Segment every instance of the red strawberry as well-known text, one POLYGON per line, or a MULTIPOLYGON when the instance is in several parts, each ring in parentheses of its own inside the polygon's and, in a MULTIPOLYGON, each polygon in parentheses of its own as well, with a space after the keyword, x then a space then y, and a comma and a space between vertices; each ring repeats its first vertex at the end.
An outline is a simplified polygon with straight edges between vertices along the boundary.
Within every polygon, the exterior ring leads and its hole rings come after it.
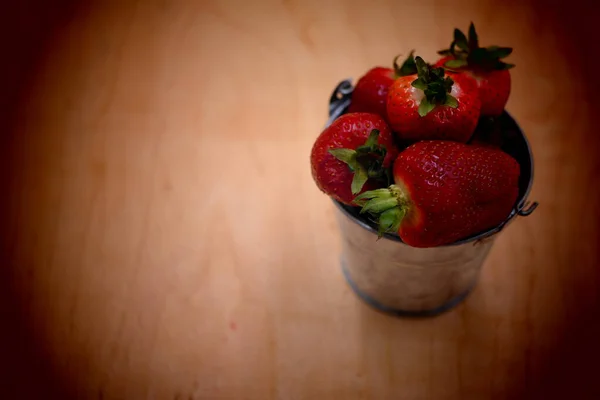
POLYGON ((387 188, 366 192, 356 198, 356 202, 364 206, 361 212, 370 212, 379 216, 380 232, 389 231, 396 232, 406 244, 416 247, 431 247, 449 244, 499 225, 510 213, 518 196, 519 164, 509 155, 499 150, 448 141, 423 141, 412 145, 402 152, 395 161, 393 171, 395 184, 387 188))
POLYGON ((408 57, 400 67, 397 63, 398 56, 394 61, 394 68, 378 67, 373 68, 359 79, 353 91, 352 97, 352 101, 349 107, 349 112, 368 112, 377 114, 381 116, 385 119, 387 115, 386 106, 388 92, 389 88, 398 77, 416 73, 416 68, 413 56, 413 52, 411 52, 408 57))
POLYGON ((399 152, 394 143, 392 133, 383 118, 375 114, 363 113, 350 113, 341 116, 320 134, 313 146, 311 154, 311 165, 313 177, 318 187, 324 192, 344 204, 353 205, 354 197, 363 191, 389 185, 389 167, 399 152))
POLYGON ((401 139, 412 141, 432 139, 443 139, 463 142, 467 142, 475 129, 480 113, 480 105, 477 86, 473 79, 464 74, 450 72, 444 77, 444 68, 432 68, 423 61, 421 57, 416 57, 417 74, 399 78, 394 83, 389 91, 387 103, 388 120, 392 129, 401 139))
POLYGON ((499 116, 503 111, 510 95, 511 87, 511 78, 509 70, 515 65, 504 63, 501 59, 506 57, 512 53, 512 48, 505 47, 491 46, 485 48, 479 47, 478 37, 473 22, 469 28, 468 38, 457 28, 454 32, 454 39, 449 49, 437 52, 445 57, 436 62, 435 66, 444 67, 451 70, 467 72, 474 77, 478 84, 481 102, 481 114, 485 116, 499 116))
POLYGON ((383 117, 386 117, 386 101, 388 90, 395 79, 395 73, 392 68, 376 67, 370 70, 362 77, 358 81, 354 89, 352 97, 352 101, 349 108, 349 112, 368 112, 377 114, 383 117))

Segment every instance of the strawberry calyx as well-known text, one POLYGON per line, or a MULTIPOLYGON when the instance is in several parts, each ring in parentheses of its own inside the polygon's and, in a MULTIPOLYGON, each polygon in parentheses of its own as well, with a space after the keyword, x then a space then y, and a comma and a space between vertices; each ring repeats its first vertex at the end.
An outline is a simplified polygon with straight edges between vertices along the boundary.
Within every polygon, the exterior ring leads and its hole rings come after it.
POLYGON ((395 78, 416 74, 417 72, 417 67, 415 62, 414 53, 412 49, 408 56, 401 65, 398 65, 398 62, 397 62, 401 55, 397 55, 394 59, 393 66, 395 74, 395 78))
POLYGON ((378 139, 380 131, 376 129, 373 129, 365 143, 354 150, 345 148, 330 149, 327 151, 337 159, 347 164, 354 173, 353 179, 351 183, 351 190, 354 195, 359 194, 368 179, 385 180, 388 184, 390 181, 390 173, 389 169, 384 167, 383 164, 387 151, 384 145, 378 144, 378 139))
POLYGON ((468 33, 468 37, 459 29, 454 29, 454 39, 448 49, 438 51, 438 54, 446 56, 452 56, 453 59, 447 61, 443 66, 447 68, 456 70, 467 67, 472 68, 476 68, 487 71, 498 70, 506 70, 514 67, 516 65, 503 62, 501 59, 509 56, 512 52, 513 48, 496 46, 480 47, 477 34, 473 23, 471 22, 468 33))
POLYGON ((360 213, 368 213, 377 218, 378 232, 380 238, 385 233, 397 233, 400 225, 409 208, 409 199, 399 186, 393 184, 386 188, 378 189, 365 192, 355 198, 354 202, 362 207, 360 213))
POLYGON ((454 108, 458 107, 458 100, 450 94, 454 81, 449 77, 444 77, 445 72, 444 68, 438 67, 439 68, 432 67, 424 61, 421 57, 417 56, 415 60, 418 78, 413 81, 411 85, 416 88, 424 91, 425 96, 422 98, 418 108, 418 112, 421 117, 425 116, 437 106, 442 105, 448 106, 454 108))

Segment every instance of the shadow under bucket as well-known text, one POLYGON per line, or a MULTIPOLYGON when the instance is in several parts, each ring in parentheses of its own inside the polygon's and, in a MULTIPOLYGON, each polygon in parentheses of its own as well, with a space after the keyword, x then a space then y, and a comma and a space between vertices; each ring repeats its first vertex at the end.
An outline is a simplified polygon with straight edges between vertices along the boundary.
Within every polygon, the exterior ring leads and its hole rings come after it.
MULTIPOLYGON (((366 216, 359 214, 359 208, 347 206, 335 201, 337 218, 342 238, 342 249, 341 262, 344 275, 350 286, 361 299, 378 310, 400 316, 432 316, 448 310, 461 302, 477 283, 480 271, 498 233, 517 216, 526 216, 532 213, 537 206, 536 202, 530 204, 527 200, 533 181, 533 158, 528 141, 513 118, 506 112, 497 119, 503 139, 502 150, 514 157, 520 165, 519 196, 508 218, 496 227, 448 245, 431 248, 417 248, 405 245, 396 234, 386 234, 378 241, 376 224, 366 216)), ((333 93, 330 100, 328 125, 347 111, 353 90, 350 80, 340 82, 333 93)))

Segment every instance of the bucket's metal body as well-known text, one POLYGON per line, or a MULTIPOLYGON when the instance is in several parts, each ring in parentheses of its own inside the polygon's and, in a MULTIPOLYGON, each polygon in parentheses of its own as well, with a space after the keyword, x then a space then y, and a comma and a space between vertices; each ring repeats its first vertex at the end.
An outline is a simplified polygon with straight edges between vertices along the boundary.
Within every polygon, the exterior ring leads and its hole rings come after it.
POLYGON ((337 217, 342 237, 342 252, 341 261, 344 275, 356 293, 365 301, 381 310, 403 314, 434 314, 445 310, 456 304, 465 297, 477 281, 481 267, 492 245, 493 239, 466 243, 461 245, 432 248, 415 248, 389 238, 377 239, 377 234, 338 205, 337 217))
MULTIPOLYGON (((432 248, 414 248, 403 243, 397 235, 386 234, 378 240, 375 224, 364 216, 359 214, 357 208, 343 205, 335 201, 337 218, 342 238, 342 249, 341 262, 344 275, 355 293, 372 306, 383 311, 400 315, 434 315, 449 309, 463 300, 477 283, 480 271, 498 233, 518 215, 525 216, 533 212, 538 203, 528 204, 527 199, 533 180, 533 160, 530 147, 524 135, 512 118, 506 113, 499 118, 505 142, 503 149, 517 160, 521 166, 520 191, 515 207, 505 221, 495 228, 449 245, 432 248)), ((345 112, 350 102, 352 87, 350 81, 343 81, 335 90, 330 101, 330 123, 345 112)))

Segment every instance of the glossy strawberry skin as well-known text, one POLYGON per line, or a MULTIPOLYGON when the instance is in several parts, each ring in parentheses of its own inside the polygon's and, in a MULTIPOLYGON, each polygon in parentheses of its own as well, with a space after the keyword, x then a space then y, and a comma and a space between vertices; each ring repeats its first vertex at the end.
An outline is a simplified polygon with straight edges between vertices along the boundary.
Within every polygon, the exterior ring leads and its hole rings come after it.
POLYGON ((410 146, 400 154, 394 164, 393 170, 395 182, 409 198, 408 211, 401 223, 398 233, 402 240, 409 245, 416 247, 430 247, 448 244, 495 227, 505 220, 511 211, 518 196, 519 164, 510 156, 500 150, 447 141, 423 141, 410 146))
POLYGON ((393 83, 395 79, 394 69, 382 67, 375 67, 370 70, 363 76, 359 79, 353 91, 351 103, 349 107, 349 112, 367 112, 377 114, 387 120, 387 114, 386 105, 389 88, 393 83))
POLYGON ((447 75, 451 77, 454 81, 451 93, 458 101, 458 107, 454 108, 442 105, 436 106, 433 110, 423 117, 418 114, 419 101, 424 95, 423 91, 410 85, 418 76, 412 75, 398 78, 390 88, 387 103, 388 120, 391 128, 401 140, 413 141, 424 140, 449 140, 461 142, 467 142, 475 130, 480 114, 480 104, 477 85, 473 79, 464 74, 447 72, 447 75))
MULTIPOLYGON (((384 145, 387 151, 383 164, 386 168, 390 167, 398 153, 392 134, 387 124, 380 115, 369 113, 348 113, 338 118, 320 134, 313 146, 310 159, 313 178, 320 190, 337 200, 348 205, 353 205, 354 196, 351 191, 351 184, 354 174, 346 164, 329 153, 329 149, 345 148, 354 150, 364 144, 373 129, 379 130, 378 144, 384 145)), ((369 179, 361 192, 387 186, 385 182, 380 182, 369 179)))
MULTIPOLYGON (((477 83, 479 90, 479 95, 481 103, 481 115, 484 116, 496 117, 502 114, 508 101, 511 90, 511 76, 509 70, 496 70, 486 71, 476 68, 460 70, 470 75, 474 78, 477 83)), ((435 67, 443 67, 445 63, 454 57, 448 56, 437 61, 435 67)))

